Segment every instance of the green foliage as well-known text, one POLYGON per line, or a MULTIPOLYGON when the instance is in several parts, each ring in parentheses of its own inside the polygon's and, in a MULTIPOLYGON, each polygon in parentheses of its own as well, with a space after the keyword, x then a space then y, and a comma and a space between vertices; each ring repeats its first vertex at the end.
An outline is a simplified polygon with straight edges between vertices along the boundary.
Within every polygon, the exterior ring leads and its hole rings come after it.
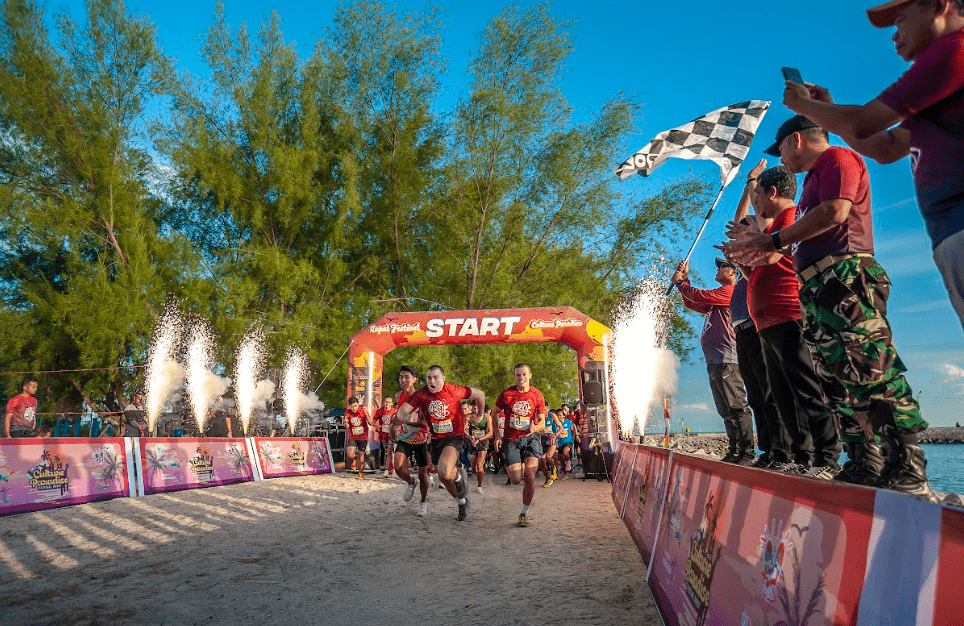
MULTIPOLYGON (((272 367, 281 366, 287 346, 299 345, 320 378, 337 362, 353 333, 385 312, 432 307, 466 309, 571 305, 606 324, 639 275, 662 265, 663 243, 674 240, 708 199, 708 186, 696 180, 678 181, 653 198, 636 198, 611 174, 615 159, 624 152, 639 105, 622 93, 577 122, 559 86, 574 39, 574 26, 553 16, 548 5, 507 8, 486 26, 469 68, 470 84, 451 111, 439 112, 442 19, 439 9, 404 14, 375 1, 341 5, 306 59, 284 36, 279 15, 273 13, 255 34, 229 25, 220 4, 201 50, 210 74, 199 78, 172 68, 155 43, 154 29, 146 19, 128 16, 119 0, 90 0, 84 25, 58 15, 56 37, 48 35, 40 8, 27 0, 7 0, 0 7, 0 287, 5 304, 0 319, 8 330, 0 340, 1 369, 70 369, 132 366, 143 360, 156 314, 171 295, 182 309, 212 321, 224 349, 219 358, 229 372, 241 337, 255 326, 265 330, 272 367), (148 105, 161 119, 148 122, 148 105)), ((558 345, 413 348, 386 357, 388 380, 401 362, 445 365, 451 379, 497 393, 511 383, 511 365, 526 360, 552 405, 575 397, 575 355, 558 345)), ((121 368, 42 380, 42 401, 116 405, 137 375, 121 368)), ((346 363, 341 360, 322 389, 323 400, 334 407, 343 404, 346 363)), ((675 317, 676 334, 690 332, 684 318, 675 317)))

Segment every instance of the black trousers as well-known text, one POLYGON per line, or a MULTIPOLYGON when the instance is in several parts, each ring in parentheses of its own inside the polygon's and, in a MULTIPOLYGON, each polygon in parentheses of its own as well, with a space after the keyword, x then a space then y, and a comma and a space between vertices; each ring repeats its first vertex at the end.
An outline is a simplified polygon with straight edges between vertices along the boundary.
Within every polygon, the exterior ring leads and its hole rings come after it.
POLYGON ((802 324, 799 320, 792 320, 758 331, 763 345, 768 378, 780 416, 790 436, 793 460, 802 464, 819 466, 836 465, 842 448, 833 417, 826 408, 819 380, 815 372, 809 348, 805 340, 802 324))
POLYGON ((757 446, 771 461, 786 462, 791 461, 790 438, 786 428, 782 421, 768 379, 761 340, 755 326, 750 326, 736 331, 736 339, 739 367, 746 389, 747 400, 753 414, 757 433, 757 446))
POLYGON ((747 403, 744 383, 737 363, 725 363, 723 364, 708 364, 707 369, 711 391, 718 412, 723 419, 729 444, 729 452, 737 454, 754 451, 752 418, 747 403))

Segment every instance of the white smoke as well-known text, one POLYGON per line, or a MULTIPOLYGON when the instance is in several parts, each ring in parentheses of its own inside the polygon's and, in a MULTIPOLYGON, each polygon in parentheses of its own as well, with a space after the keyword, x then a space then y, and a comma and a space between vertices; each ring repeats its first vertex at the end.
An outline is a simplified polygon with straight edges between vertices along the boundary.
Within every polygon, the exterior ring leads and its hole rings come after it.
POLYGON ((654 281, 646 281, 638 285, 633 297, 616 311, 612 347, 612 377, 614 400, 619 413, 620 425, 624 435, 629 436, 638 427, 639 432, 645 432, 645 426, 653 409, 661 404, 662 397, 675 391, 678 382, 677 371, 678 362, 672 352, 663 347, 665 331, 665 299, 661 293, 662 286, 654 281))

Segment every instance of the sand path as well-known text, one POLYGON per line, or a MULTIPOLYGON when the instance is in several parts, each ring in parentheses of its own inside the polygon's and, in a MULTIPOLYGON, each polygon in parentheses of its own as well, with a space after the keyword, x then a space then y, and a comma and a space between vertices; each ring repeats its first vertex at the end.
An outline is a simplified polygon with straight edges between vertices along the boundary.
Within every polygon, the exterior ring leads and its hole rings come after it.
POLYGON ((459 624, 528 625, 543 624, 656 625, 660 622, 644 581, 644 564, 612 504, 609 483, 571 479, 537 491, 528 528, 515 528, 522 488, 505 486, 505 475, 486 481, 485 496, 472 495, 468 521, 456 522, 456 505, 442 489, 430 489, 428 518, 415 518, 417 505, 402 502, 402 483, 396 478, 358 480, 343 474, 282 479, 110 501, 0 518, 0 624, 147 624, 162 625, 227 624, 459 624))

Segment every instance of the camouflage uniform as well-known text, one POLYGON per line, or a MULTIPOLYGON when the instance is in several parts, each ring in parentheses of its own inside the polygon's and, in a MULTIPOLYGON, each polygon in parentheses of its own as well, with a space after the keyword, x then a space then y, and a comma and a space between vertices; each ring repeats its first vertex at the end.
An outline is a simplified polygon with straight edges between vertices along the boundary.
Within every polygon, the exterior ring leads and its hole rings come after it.
POLYGON ((866 442, 874 439, 874 434, 892 437, 919 432, 927 427, 910 387, 903 374, 907 370, 893 346, 891 329, 885 317, 891 279, 873 257, 868 255, 844 259, 808 280, 800 289, 800 302, 817 372, 823 378, 847 393, 828 393, 827 408, 837 417, 842 441, 852 443, 866 442))

